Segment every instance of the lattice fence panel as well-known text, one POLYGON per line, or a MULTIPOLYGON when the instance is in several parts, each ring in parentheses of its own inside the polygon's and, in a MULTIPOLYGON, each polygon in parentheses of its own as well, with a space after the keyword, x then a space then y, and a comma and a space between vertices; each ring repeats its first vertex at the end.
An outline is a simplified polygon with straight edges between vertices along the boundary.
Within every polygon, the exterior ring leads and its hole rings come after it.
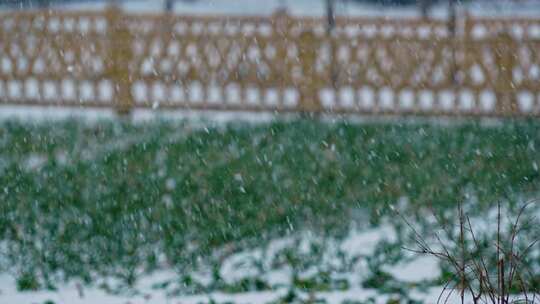
POLYGON ((26 104, 76 106, 112 107, 124 113, 135 107, 204 109, 260 111, 301 111, 382 114, 465 115, 540 115, 540 19, 482 19, 466 17, 459 19, 454 32, 444 20, 357 18, 338 18, 335 28, 328 32, 323 18, 293 17, 281 12, 268 17, 196 16, 125 14, 116 8, 101 12, 31 12, 0 15, 0 103, 20 105, 26 104))
POLYGON ((20 13, 7 16, 0 16, 0 99, 2 103, 9 103, 105 106, 110 106, 113 101, 113 79, 106 74, 108 62, 109 42, 106 17, 99 14, 38 13, 20 13))

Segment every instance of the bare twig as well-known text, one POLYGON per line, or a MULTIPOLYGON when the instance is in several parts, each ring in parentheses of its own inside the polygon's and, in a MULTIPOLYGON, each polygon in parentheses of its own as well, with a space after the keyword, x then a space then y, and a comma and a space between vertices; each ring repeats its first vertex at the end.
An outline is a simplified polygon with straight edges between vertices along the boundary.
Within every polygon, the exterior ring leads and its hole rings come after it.
POLYGON ((441 238, 438 231, 432 234, 440 250, 433 250, 427 242, 427 237, 422 236, 408 220, 398 213, 413 232, 413 239, 418 249, 403 248, 415 253, 430 255, 448 263, 455 271, 455 279, 460 280, 450 288, 452 280, 446 282, 441 293, 437 299, 437 303, 447 303, 458 285, 461 303, 465 304, 465 291, 470 294, 474 304, 487 303, 496 304, 525 303, 529 304, 540 303, 536 301, 537 292, 533 292, 531 298, 529 288, 523 274, 534 276, 527 267, 521 267, 525 261, 525 256, 540 240, 535 238, 525 249, 518 252, 516 243, 519 235, 525 229, 521 222, 526 209, 531 203, 526 204, 520 208, 516 218, 511 227, 509 238, 503 240, 502 219, 501 202, 497 203, 497 225, 496 240, 494 245, 496 261, 494 265, 485 253, 475 233, 469 216, 464 212, 462 204, 458 204, 459 220, 459 236, 456 240, 454 232, 434 214, 435 220, 439 223, 446 234, 446 238, 441 238), (511 301, 510 294, 514 287, 518 287, 522 297, 511 301), (472 240, 473 249, 469 249, 467 245, 467 236, 472 240), (458 250, 451 250, 449 245, 455 244, 458 250), (516 279, 519 286, 514 284, 516 279), (471 254, 471 250, 478 253, 471 254))

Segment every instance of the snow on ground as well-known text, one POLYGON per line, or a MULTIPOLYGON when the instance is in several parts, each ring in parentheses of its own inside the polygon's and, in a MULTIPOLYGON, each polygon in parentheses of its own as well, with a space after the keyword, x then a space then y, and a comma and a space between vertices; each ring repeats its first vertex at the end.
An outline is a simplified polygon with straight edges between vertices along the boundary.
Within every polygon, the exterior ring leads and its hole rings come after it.
MULTIPOLYGON (((17 292, 14 278, 6 273, 0 275, 0 303, 14 303, 23 304, 44 303, 51 301, 56 304, 144 304, 148 303, 159 304, 186 304, 208 302, 210 298, 220 302, 231 301, 235 303, 268 303, 284 296, 290 290, 287 286, 291 280, 290 268, 286 266, 276 270, 269 271, 262 276, 267 279, 270 284, 278 284, 271 290, 267 291, 230 294, 219 292, 204 294, 169 296, 167 288, 174 288, 174 285, 161 290, 154 287, 164 282, 173 281, 178 276, 171 270, 162 270, 142 278, 136 284, 136 295, 112 295, 96 287, 82 287, 74 281, 59 287, 57 291, 17 292)), ((257 277, 261 275, 254 265, 249 263, 253 258, 262 258, 264 264, 269 264, 272 257, 282 250, 295 245, 300 252, 308 250, 311 241, 321 240, 309 233, 303 233, 297 238, 289 237, 272 241, 262 249, 249 250, 232 255, 223 262, 220 271, 225 281, 233 282, 248 277, 257 277)), ((372 253, 379 240, 394 238, 395 234, 390 227, 382 226, 382 228, 359 231, 351 231, 341 243, 332 243, 324 249, 328 252, 328 262, 335 258, 336 249, 347 250, 345 254, 351 257, 359 254, 372 253)), ((436 259, 428 257, 420 257, 409 263, 403 263, 388 269, 391 273, 408 282, 430 279, 439 274, 436 259)), ((324 299, 329 303, 341 303, 346 300, 365 300, 373 296, 382 302, 392 296, 378 294, 375 290, 362 288, 358 279, 356 283, 352 281, 349 289, 341 291, 317 292, 313 294, 299 293, 300 298, 314 297, 318 299, 324 299)), ((428 293, 415 294, 415 298, 436 298, 441 289, 435 288, 428 293)), ((351 279, 361 277, 364 272, 361 267, 346 275, 351 279)), ((204 279, 210 274, 203 272, 196 273, 191 277, 204 279)))
MULTIPOLYGON (((18 293, 14 288, 14 283, 11 278, 4 275, 0 277, 1 292, 0 297, 1 303, 14 303, 21 304, 48 303, 45 301, 52 301, 56 304, 147 304, 191 304, 206 303, 213 299, 219 303, 228 302, 239 304, 267 303, 278 299, 287 293, 287 289, 259 292, 251 292, 235 294, 215 293, 184 296, 170 298, 159 292, 152 291, 146 294, 134 297, 126 297, 111 295, 97 289, 84 289, 82 296, 75 285, 65 286, 54 292, 32 292, 18 293)), ((313 296, 319 299, 324 299, 330 304, 351 300, 361 301, 370 298, 376 298, 379 303, 383 303, 393 296, 387 295, 379 295, 373 290, 356 287, 345 291, 320 292, 313 295, 301 295, 305 298, 313 296)), ((425 292, 413 291, 411 295, 416 299, 422 299, 427 303, 437 303, 437 300, 443 289, 439 287, 434 287, 425 292)), ((446 303, 452 304, 460 302, 455 292, 446 303)))
MULTIPOLYGON (((37 122, 42 121, 72 119, 82 119, 86 122, 92 122, 115 119, 119 117, 113 109, 101 109, 79 108, 47 106, 42 107, 34 106, 17 106, 0 106, 0 120, 11 120, 15 119, 20 120, 37 122)), ((201 122, 210 122, 218 124, 232 122, 240 120, 244 122, 260 122, 262 123, 271 121, 276 116, 272 113, 257 113, 245 112, 223 111, 201 111, 179 110, 169 110, 165 111, 146 109, 134 109, 129 117, 134 122, 145 122, 151 120, 160 119, 189 120, 201 122)), ((284 118, 288 115, 282 115, 284 118)))
POLYGON ((395 240, 396 236, 395 232, 392 227, 384 226, 375 229, 371 229, 366 231, 351 230, 348 236, 341 245, 341 249, 349 255, 367 255, 372 254, 375 247, 382 239, 391 240, 395 240))
POLYGON ((424 256, 416 259, 411 262, 405 263, 401 263, 396 266, 388 268, 388 272, 395 278, 401 281, 408 282, 417 282, 426 279, 435 279, 439 277, 441 273, 438 261, 432 257, 428 256, 424 256))

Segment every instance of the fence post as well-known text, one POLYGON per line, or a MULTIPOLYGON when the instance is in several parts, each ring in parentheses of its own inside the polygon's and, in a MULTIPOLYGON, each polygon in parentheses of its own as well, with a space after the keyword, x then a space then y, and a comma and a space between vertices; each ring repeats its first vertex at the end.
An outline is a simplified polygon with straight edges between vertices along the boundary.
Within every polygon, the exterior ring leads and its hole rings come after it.
POLYGON ((449 5, 448 28, 449 38, 451 49, 451 68, 449 78, 452 87, 455 93, 455 88, 457 81, 458 65, 456 56, 458 44, 462 42, 458 40, 458 32, 457 34, 458 27, 457 16, 453 0, 448 0, 450 1, 449 5))
POLYGON ((319 89, 319 82, 317 78, 316 69, 317 49, 318 45, 317 45, 314 32, 310 30, 305 30, 299 37, 299 58, 301 63, 302 77, 299 86, 299 92, 300 98, 299 102, 300 110, 306 112, 317 112, 321 110, 318 93, 319 89))
POLYGON ((290 35, 291 20, 285 8, 280 8, 273 13, 271 18, 276 48, 275 60, 272 68, 276 78, 276 83, 278 91, 278 97, 280 100, 280 106, 278 106, 278 110, 282 110, 284 106, 283 105, 286 87, 292 83, 290 69, 290 61, 288 57, 288 47, 291 42, 290 35))
POLYGON ((107 75, 113 86, 113 100, 114 106, 118 114, 125 115, 129 114, 133 107, 134 103, 131 88, 130 72, 129 68, 133 55, 131 34, 128 29, 121 10, 117 5, 112 5, 106 10, 108 46, 109 45, 106 61, 107 71, 107 75))
POLYGON ((495 46, 495 58, 497 66, 496 93, 497 102, 496 107, 497 114, 502 115, 512 115, 518 113, 518 107, 517 100, 513 83, 513 70, 515 63, 515 42, 509 33, 503 32, 496 37, 495 46))

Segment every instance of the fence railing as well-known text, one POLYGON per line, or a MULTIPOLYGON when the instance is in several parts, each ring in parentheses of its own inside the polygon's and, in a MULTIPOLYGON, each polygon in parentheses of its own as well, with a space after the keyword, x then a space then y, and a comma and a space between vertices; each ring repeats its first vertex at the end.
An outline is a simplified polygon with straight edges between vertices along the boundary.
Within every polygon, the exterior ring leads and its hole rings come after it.
POLYGON ((338 18, 334 30, 328 33, 324 18, 293 17, 282 12, 266 17, 195 16, 128 14, 113 7, 103 12, 20 12, 0 15, 0 104, 114 107, 120 112, 128 112, 134 108, 169 108, 252 111, 300 111, 345 113, 507 116, 540 116, 540 19, 497 19, 462 17, 452 26, 443 20, 360 18, 338 18))

